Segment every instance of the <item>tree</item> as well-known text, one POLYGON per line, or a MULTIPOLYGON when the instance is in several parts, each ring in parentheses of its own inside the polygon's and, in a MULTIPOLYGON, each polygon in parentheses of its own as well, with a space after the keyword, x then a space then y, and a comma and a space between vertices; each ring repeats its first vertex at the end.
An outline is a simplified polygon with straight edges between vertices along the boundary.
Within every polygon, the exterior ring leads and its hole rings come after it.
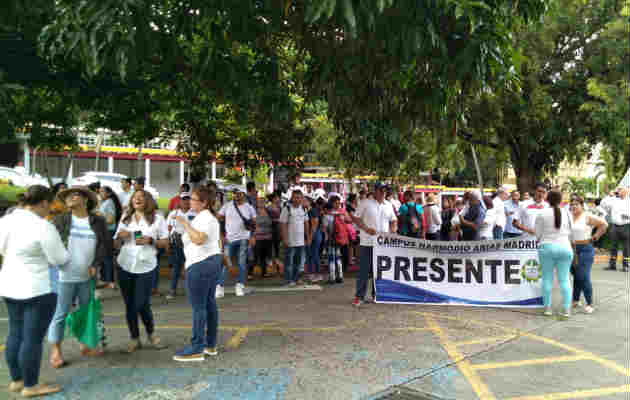
POLYGON ((466 104, 466 129, 470 130, 470 139, 509 150, 511 163, 516 172, 518 189, 532 191, 535 182, 547 174, 553 174, 563 160, 578 161, 588 156, 596 143, 609 141, 614 132, 595 123, 588 114, 580 111, 582 105, 593 99, 588 90, 587 82, 595 73, 592 65, 586 62, 597 50, 601 37, 597 36, 615 14, 617 2, 607 0, 590 0, 582 2, 567 0, 555 0, 543 23, 519 25, 513 34, 513 46, 520 49, 521 59, 516 66, 520 81, 519 86, 500 83, 489 86, 478 96, 466 104))

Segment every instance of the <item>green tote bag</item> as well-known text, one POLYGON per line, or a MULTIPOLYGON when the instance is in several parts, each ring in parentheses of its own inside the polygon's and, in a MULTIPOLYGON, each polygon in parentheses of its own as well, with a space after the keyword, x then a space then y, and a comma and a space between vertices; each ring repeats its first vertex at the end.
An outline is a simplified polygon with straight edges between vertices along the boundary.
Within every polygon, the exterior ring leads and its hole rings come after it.
POLYGON ((68 335, 76 337, 79 342, 85 344, 88 348, 93 348, 97 347, 103 338, 104 334, 101 322, 102 316, 102 307, 100 301, 94 297, 95 286, 94 281, 92 278, 90 281, 90 300, 88 304, 80 307, 75 311, 69 314, 66 318, 66 331, 68 335))

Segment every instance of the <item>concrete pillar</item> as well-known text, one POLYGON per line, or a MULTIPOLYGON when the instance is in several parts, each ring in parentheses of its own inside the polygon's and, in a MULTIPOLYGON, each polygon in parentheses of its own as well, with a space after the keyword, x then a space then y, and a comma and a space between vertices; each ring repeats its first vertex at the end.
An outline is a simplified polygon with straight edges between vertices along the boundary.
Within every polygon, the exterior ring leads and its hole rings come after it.
POLYGON ((214 181, 216 181, 216 160, 213 160, 211 166, 211 179, 214 181))
POLYGON ((66 183, 69 185, 73 178, 73 170, 74 160, 73 160, 70 162, 70 166, 68 171, 68 175, 66 179, 66 183))
POLYGON ((180 185, 184 183, 185 183, 185 164, 183 160, 180 160, 180 164, 179 162, 180 168, 179 175, 180 185))
POLYGON ((273 193, 274 189, 274 171, 272 168, 269 175, 269 182, 268 187, 269 193, 273 193))
POLYGON ((150 186, 151 176, 151 160, 148 158, 146 158, 145 161, 145 184, 146 186, 150 186))
POLYGON ((112 157, 108 157, 108 171, 109 173, 113 173, 114 171, 114 158, 112 157))
POLYGON ((242 180, 242 185, 245 186, 247 182, 246 174, 246 170, 244 166, 242 168, 242 175, 243 173, 242 180))
POLYGON ((30 175, 31 173, 30 149, 26 140, 25 139, 23 144, 24 158, 24 166, 26 173, 30 175))

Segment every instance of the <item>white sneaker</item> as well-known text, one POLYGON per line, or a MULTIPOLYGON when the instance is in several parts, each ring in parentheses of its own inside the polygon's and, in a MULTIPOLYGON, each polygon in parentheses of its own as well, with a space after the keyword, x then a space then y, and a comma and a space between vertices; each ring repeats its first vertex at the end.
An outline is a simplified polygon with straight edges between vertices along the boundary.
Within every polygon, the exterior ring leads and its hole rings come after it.
POLYGON ((223 298, 225 294, 224 287, 221 285, 217 285, 216 288, 215 294, 215 298, 223 298))
POLYGON ((244 285, 240 283, 236 283, 235 288, 236 296, 245 296, 244 285))

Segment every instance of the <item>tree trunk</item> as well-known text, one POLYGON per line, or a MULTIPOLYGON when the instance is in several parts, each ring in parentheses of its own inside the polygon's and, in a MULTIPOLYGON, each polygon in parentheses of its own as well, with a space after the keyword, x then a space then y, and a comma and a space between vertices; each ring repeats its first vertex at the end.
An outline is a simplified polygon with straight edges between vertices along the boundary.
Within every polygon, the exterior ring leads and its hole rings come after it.
POLYGON ((516 169, 517 181, 517 187, 521 194, 526 191, 531 193, 534 191, 534 187, 539 178, 538 173, 531 167, 526 165, 516 169))
POLYGON ((65 177, 62 178, 62 181, 65 181, 67 185, 70 185, 70 182, 68 180, 70 174, 70 170, 73 160, 74 156, 74 152, 71 151, 70 153, 69 151, 67 163, 65 168, 64 168, 66 172, 65 177))

